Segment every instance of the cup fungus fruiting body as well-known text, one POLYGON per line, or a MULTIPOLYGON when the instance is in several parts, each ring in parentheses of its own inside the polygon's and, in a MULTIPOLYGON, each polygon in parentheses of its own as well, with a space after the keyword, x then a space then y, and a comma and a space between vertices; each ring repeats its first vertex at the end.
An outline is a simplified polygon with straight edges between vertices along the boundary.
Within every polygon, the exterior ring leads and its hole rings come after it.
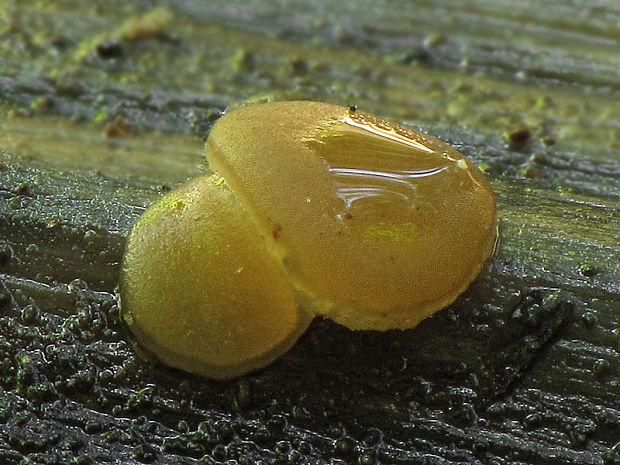
POLYGON ((134 226, 127 245, 121 277, 121 302, 124 318, 139 343, 165 364, 215 379, 231 378, 264 366, 289 349, 309 324, 312 318, 299 310, 295 292, 281 263, 272 258, 262 237, 251 223, 245 210, 220 177, 202 176, 170 193, 149 208, 134 226))
POLYGON ((206 145, 207 159, 217 175, 199 178, 173 192, 148 209, 131 233, 123 266, 121 292, 123 313, 138 341, 166 364, 215 378, 229 378, 265 365, 289 348, 317 314, 354 329, 410 328, 456 299, 471 283, 494 250, 496 238, 496 211, 494 195, 486 178, 469 160, 448 145, 420 133, 351 108, 315 102, 296 101, 249 106, 228 113, 213 126, 206 145))
POLYGON ((353 329, 411 328, 437 310, 449 304, 468 287, 494 249, 496 212, 493 192, 483 174, 464 156, 446 144, 415 131, 350 108, 315 102, 297 101, 250 106, 227 114, 213 127, 206 144, 207 157, 211 167, 222 175, 248 210, 276 258, 283 263, 295 287, 306 297, 304 301, 310 312, 321 314, 353 329))

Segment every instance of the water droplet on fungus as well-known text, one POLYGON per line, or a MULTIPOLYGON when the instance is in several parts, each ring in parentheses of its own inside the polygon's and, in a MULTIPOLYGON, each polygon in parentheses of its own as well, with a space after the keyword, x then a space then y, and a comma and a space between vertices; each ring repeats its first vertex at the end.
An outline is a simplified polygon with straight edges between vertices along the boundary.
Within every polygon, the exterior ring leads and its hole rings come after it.
POLYGON ((496 238, 496 206, 491 187, 481 171, 452 147, 419 132, 386 121, 356 109, 322 103, 298 101, 255 105, 229 112, 213 126, 206 145, 207 158, 216 175, 198 178, 170 193, 148 209, 135 226, 128 241, 121 280, 121 297, 124 315, 137 340, 164 363, 213 378, 230 378, 266 365, 291 346, 316 315, 322 315, 353 329, 407 329, 454 301, 473 281, 494 249, 496 238))

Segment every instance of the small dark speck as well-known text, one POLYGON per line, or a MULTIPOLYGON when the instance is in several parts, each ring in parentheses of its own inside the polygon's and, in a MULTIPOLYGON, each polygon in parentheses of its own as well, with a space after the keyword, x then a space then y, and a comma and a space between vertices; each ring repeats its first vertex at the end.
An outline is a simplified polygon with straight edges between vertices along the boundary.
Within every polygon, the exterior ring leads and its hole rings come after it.
POLYGON ((28 195, 29 191, 29 186, 27 183, 23 182, 17 186, 16 193, 19 195, 28 195))
POLYGON ((100 43, 96 47, 96 53, 100 58, 105 59, 118 58, 123 55, 123 51, 122 47, 120 43, 116 41, 105 41, 100 43))
POLYGON ((593 370, 593 374, 597 377, 602 377, 609 373, 610 367, 610 362, 604 359, 599 359, 594 363, 593 370))
POLYGON ((4 265, 10 262, 13 257, 13 251, 11 247, 7 244, 0 244, 0 265, 4 265))
POLYGON ((528 141, 531 137, 531 130, 527 127, 523 127, 519 129, 514 131, 513 131, 508 134, 508 139, 510 143, 520 145, 518 144, 523 144, 528 141))
POLYGON ((50 45, 60 50, 66 50, 71 44, 71 40, 66 37, 55 37, 50 41, 50 45))
POLYGON ((598 320, 595 314, 591 312, 587 312, 582 315, 582 320, 584 324, 587 328, 592 328, 596 326, 598 322, 598 320))
POLYGON ((272 229, 272 234, 274 239, 277 240, 279 239, 282 229, 282 226, 279 224, 275 224, 272 229))
POLYGON ((592 277, 597 275, 598 271, 596 267, 592 265, 586 264, 579 266, 579 273, 585 277, 592 277))

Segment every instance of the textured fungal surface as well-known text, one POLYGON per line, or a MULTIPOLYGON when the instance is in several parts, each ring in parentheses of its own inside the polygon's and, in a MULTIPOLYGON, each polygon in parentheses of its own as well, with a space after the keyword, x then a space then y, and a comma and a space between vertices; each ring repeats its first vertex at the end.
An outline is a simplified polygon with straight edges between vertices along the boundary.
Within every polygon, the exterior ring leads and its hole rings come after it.
POLYGON ((355 109, 315 102, 297 101, 250 106, 228 113, 216 123, 207 141, 207 157, 212 167, 224 177, 253 216, 254 220, 300 291, 305 295, 310 312, 324 315, 353 329, 409 328, 455 299, 474 279, 493 250, 495 242, 495 200, 490 185, 481 172, 464 156, 449 146, 428 136, 355 109))
POLYGON ((350 108, 315 102, 300 101, 255 105, 230 112, 215 125, 207 141, 207 156, 217 175, 200 177, 172 192, 150 207, 135 225, 128 241, 120 284, 123 316, 139 342, 166 364, 214 378, 230 378, 265 365, 290 348, 315 315, 323 315, 354 329, 407 329, 454 300, 478 274, 495 246, 495 199, 489 184, 477 168, 455 149, 425 135, 350 108))
POLYGON ((126 322, 144 347, 156 353, 160 360, 170 365, 214 378, 232 377, 263 366, 288 349, 309 324, 311 318, 299 312, 294 292, 281 265, 270 257, 264 243, 250 223, 245 212, 221 178, 208 176, 198 178, 168 195, 147 210, 134 227, 128 243, 121 277, 122 305, 126 322))

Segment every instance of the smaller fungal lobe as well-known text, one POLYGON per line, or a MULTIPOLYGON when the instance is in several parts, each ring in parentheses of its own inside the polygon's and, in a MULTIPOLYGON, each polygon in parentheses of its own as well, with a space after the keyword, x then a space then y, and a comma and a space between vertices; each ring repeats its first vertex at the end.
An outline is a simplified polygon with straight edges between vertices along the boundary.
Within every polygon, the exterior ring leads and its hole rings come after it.
POLYGON ((451 147, 424 134, 349 107, 305 101, 260 104, 235 110, 218 119, 206 142, 206 156, 214 174, 199 177, 173 191, 147 209, 135 225, 128 240, 121 273, 120 290, 123 317, 138 343, 168 365, 215 379, 230 379, 268 364, 291 347, 317 314, 353 329, 408 329, 452 302, 471 284, 495 249, 496 235, 496 203, 489 182, 471 161, 451 147))

